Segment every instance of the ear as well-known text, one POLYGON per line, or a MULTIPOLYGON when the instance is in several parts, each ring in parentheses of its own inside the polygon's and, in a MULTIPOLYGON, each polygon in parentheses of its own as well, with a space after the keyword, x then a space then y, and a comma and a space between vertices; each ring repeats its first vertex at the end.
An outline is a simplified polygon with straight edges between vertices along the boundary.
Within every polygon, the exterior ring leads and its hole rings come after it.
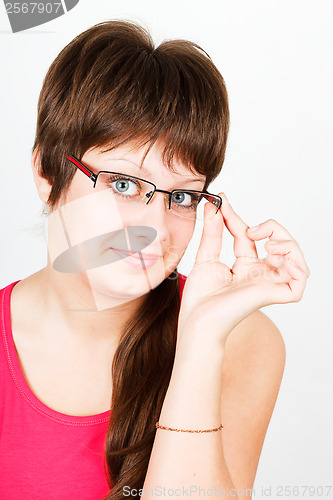
POLYGON ((32 154, 31 162, 33 175, 34 179, 40 199, 46 205, 52 188, 52 186, 41 174, 41 168, 40 155, 37 147, 32 154))

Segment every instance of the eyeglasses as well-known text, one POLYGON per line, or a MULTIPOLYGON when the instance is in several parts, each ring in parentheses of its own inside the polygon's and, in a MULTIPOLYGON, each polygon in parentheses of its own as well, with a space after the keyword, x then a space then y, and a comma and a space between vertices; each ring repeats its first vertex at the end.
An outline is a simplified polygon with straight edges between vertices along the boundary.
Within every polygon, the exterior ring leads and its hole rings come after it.
POLYGON ((151 201, 156 192, 164 193, 165 204, 166 208, 176 215, 183 218, 191 220, 204 220, 204 206, 206 202, 212 203, 216 208, 215 215, 220 208, 222 203, 221 197, 204 191, 200 191, 184 189, 176 189, 169 191, 158 189, 152 182, 126 174, 121 174, 118 172, 100 171, 96 174, 89 169, 85 164, 72 155, 67 155, 67 159, 89 178, 93 183, 93 187, 100 191, 105 190, 109 190, 114 195, 117 202, 122 206, 126 206, 131 209, 147 204, 151 201))

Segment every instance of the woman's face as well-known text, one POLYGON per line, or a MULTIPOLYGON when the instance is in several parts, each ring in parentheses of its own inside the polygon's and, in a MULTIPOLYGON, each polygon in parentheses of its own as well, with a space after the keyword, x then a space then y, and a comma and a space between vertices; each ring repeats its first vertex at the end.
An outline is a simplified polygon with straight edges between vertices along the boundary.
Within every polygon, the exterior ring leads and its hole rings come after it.
MULTIPOLYGON (((49 217, 48 242, 49 256, 54 269, 61 272, 77 274, 88 283, 91 288, 99 309, 107 309, 115 298, 126 302, 142 296, 160 284, 177 266, 189 243, 194 231, 195 221, 177 216, 166 208, 164 194, 156 192, 148 204, 138 201, 129 203, 123 195, 135 193, 136 184, 115 180, 108 175, 100 176, 95 189, 92 182, 82 171, 77 170, 67 192, 61 198, 49 217)), ((162 162, 162 143, 157 141, 149 152, 140 169, 140 164, 146 148, 134 149, 128 144, 105 153, 98 149, 89 149, 80 160, 93 172, 108 171, 135 176, 153 182, 157 188, 169 191, 176 188, 202 190, 206 177, 191 173, 183 164, 174 162, 176 173, 170 171, 162 162)))

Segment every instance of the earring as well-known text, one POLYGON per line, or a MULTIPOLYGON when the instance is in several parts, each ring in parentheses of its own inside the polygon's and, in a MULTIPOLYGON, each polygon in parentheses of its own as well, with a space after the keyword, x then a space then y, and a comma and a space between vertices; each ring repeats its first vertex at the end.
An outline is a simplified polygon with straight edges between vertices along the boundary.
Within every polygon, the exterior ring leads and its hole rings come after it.
POLYGON ((50 212, 50 209, 49 205, 45 204, 43 204, 43 206, 41 214, 43 216, 48 216, 50 212))

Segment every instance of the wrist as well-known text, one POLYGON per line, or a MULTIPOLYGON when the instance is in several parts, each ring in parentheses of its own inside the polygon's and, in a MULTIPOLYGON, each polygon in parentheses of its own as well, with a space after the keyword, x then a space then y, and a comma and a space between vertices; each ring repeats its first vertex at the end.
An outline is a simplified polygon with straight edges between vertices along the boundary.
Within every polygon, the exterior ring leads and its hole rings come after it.
POLYGON ((205 321, 203 315, 199 313, 198 309, 192 308, 192 311, 187 311, 182 307, 178 318, 177 333, 177 346, 187 345, 190 343, 194 348, 203 349, 215 349, 220 352, 224 352, 226 341, 233 328, 233 326, 230 321, 223 324, 221 322, 209 320, 205 321))
POLYGON ((224 356, 226 340, 229 332, 217 336, 209 335, 208 332, 202 329, 192 328, 188 328, 185 330, 178 328, 177 332, 176 351, 176 357, 186 358, 192 360, 207 359, 220 361, 224 356))

